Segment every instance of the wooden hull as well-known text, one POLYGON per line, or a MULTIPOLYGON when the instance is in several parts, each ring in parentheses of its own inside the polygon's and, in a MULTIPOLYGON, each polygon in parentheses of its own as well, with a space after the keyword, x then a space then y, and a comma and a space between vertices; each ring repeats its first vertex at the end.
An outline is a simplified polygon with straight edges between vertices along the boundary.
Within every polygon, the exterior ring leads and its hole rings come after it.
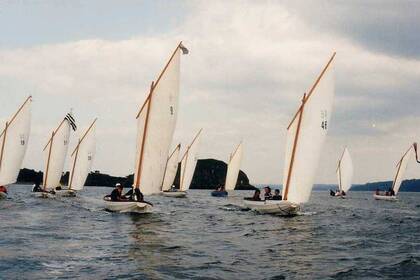
POLYGON ((180 191, 165 191, 161 193, 163 194, 162 195, 166 197, 181 198, 186 197, 187 193, 188 192, 180 191))
POLYGON ((140 214, 151 213, 153 209, 153 206, 147 203, 142 202, 130 201, 111 201, 108 199, 104 199, 105 204, 105 208, 107 211, 119 213, 135 213, 140 214))
POLYGON ((55 195, 51 193, 47 192, 32 192, 31 196, 38 198, 55 198, 55 195))
POLYGON ((228 192, 226 191, 212 191, 211 194, 211 196, 218 197, 226 197, 228 196, 228 192))
POLYGON ((248 208, 252 210, 256 211, 262 214, 274 214, 282 216, 293 216, 297 214, 300 209, 300 205, 288 201, 280 200, 252 201, 254 200, 244 200, 244 205, 248 208))
POLYGON ((8 195, 6 195, 8 194, 4 192, 0 192, 0 199, 6 199, 8 195))
POLYGON ((373 195, 375 200, 379 200, 392 201, 396 201, 399 199, 395 196, 392 196, 378 195, 375 194, 373 195))
POLYGON ((65 189, 63 190, 54 191, 57 193, 55 195, 58 197, 76 197, 76 191, 72 190, 65 189))

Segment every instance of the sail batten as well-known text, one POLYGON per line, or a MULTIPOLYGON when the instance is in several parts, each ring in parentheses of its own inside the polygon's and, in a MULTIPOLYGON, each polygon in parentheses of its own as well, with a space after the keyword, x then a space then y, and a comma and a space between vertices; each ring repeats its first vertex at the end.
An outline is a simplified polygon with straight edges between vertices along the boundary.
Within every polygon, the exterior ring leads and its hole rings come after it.
POLYGON ((336 53, 334 53, 318 77, 307 95, 304 95, 302 102, 287 129, 287 133, 285 157, 285 162, 283 174, 283 199, 295 203, 304 203, 309 200, 313 185, 316 171, 323 146, 329 125, 331 114, 334 95, 334 86, 333 67, 332 63, 336 53))
POLYGON ((181 42, 174 51, 155 83, 152 84, 149 94, 137 115, 137 150, 134 177, 134 187, 140 188, 144 195, 159 193, 161 190, 167 159, 177 119, 178 107, 180 76, 180 66, 181 42))
POLYGON ((7 185, 15 182, 19 173, 27 147, 30 132, 31 120, 31 104, 32 98, 30 95, 18 109, 9 121, 7 121, 4 129, 0 135, 1 150, 0 151, 0 185, 7 185))
POLYGON ((240 143, 230 157, 230 159, 228 163, 227 172, 225 182, 225 189, 228 190, 233 190, 235 189, 239 174, 242 157, 242 143, 240 143))

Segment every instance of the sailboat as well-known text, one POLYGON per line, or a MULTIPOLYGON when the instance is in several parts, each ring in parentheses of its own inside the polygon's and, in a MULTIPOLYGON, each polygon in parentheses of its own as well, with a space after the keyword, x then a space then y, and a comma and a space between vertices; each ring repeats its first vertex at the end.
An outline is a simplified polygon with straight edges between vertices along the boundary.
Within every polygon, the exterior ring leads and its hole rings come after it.
POLYGON ((397 170, 391 187, 390 192, 385 192, 389 194, 381 194, 377 191, 374 195, 374 199, 378 200, 394 201, 398 200, 397 195, 402 183, 405 171, 407 167, 408 163, 412 156, 414 151, 414 153, 418 162, 417 149, 417 143, 413 143, 409 148, 403 155, 399 161, 398 162, 396 168, 397 170))
POLYGON ((175 191, 174 186, 173 184, 175 179, 179 163, 179 155, 181 146, 179 143, 168 157, 165 172, 164 178, 162 184, 162 194, 165 196, 177 196, 179 192, 175 191))
POLYGON ((213 196, 220 197, 224 197, 228 196, 228 191, 231 191, 235 189, 239 174, 242 157, 243 150, 242 147, 242 142, 241 142, 230 156, 228 163, 227 172, 225 181, 224 190, 216 190, 211 192, 212 197, 213 196))
POLYGON ((35 197, 50 198, 55 196, 56 188, 61 187, 60 182, 62 175, 66 157, 69 145, 69 141, 71 129, 76 130, 75 122, 72 113, 68 113, 55 130, 53 130, 49 139, 43 150, 46 161, 43 179, 43 186, 41 192, 34 192, 35 197))
POLYGON ((7 197, 7 192, 6 185, 12 184, 16 182, 27 148, 31 124, 31 104, 32 98, 30 95, 8 122, 7 121, 3 130, 0 135, 0 186, 3 188, 0 191, 0 199, 7 197))
POLYGON ((351 157, 349 151, 346 146, 339 160, 336 172, 337 174, 339 191, 334 191, 330 190, 330 196, 345 198, 346 194, 351 187, 352 180, 353 174, 353 165, 351 157))
POLYGON ((317 168, 322 149, 330 124, 330 120, 334 96, 333 60, 335 56, 334 53, 311 88, 308 93, 303 96, 302 103, 287 128, 287 135, 284 170, 282 200, 273 200, 257 201, 245 199, 244 204, 249 208, 258 212, 282 215, 296 215, 298 212, 302 203, 309 201, 314 182, 315 173, 317 168))
POLYGON ((95 149, 96 145, 95 136, 96 124, 97 118, 95 118, 78 142, 77 145, 71 154, 71 160, 72 164, 70 172, 69 177, 68 189, 65 189, 56 191, 56 195, 67 197, 72 197, 76 196, 76 192, 82 190, 86 181, 88 175, 91 169, 92 164, 95 154, 95 149))
MULTIPOLYGON (((152 83, 149 93, 137 116, 137 152, 135 158, 135 166, 133 191, 141 190, 144 195, 160 194, 167 158, 172 140, 177 118, 180 80, 180 63, 181 53, 187 54, 188 50, 180 42, 174 51, 166 65, 156 81, 152 83)), ((147 213, 152 211, 153 206, 149 203, 137 201, 109 201, 108 198, 104 198, 107 211, 124 212, 147 213)))

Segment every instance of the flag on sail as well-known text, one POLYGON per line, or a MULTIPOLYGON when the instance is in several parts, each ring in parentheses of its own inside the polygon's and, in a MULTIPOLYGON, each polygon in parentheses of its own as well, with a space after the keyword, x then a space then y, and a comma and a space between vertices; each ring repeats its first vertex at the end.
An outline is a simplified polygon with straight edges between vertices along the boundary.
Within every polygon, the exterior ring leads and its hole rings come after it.
POLYGON ((71 126, 74 132, 75 131, 76 131, 77 128, 75 120, 73 116, 72 117, 72 113, 68 113, 65 118, 65 120, 67 120, 71 126))

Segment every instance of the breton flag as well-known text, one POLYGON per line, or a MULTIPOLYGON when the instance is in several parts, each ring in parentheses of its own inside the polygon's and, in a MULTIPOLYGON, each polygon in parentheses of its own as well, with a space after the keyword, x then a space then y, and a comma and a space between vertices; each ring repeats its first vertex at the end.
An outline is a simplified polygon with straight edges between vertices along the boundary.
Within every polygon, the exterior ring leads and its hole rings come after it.
POLYGON ((77 128, 75 120, 71 113, 68 113, 65 118, 65 120, 67 120, 71 126, 74 131, 76 131, 77 128))
POLYGON ((419 159, 418 159, 417 144, 418 143, 414 142, 413 145, 415 153, 417 163, 420 163, 419 159))
POLYGON ((185 55, 189 53, 189 51, 181 42, 179 46, 182 51, 183 54, 185 55))

